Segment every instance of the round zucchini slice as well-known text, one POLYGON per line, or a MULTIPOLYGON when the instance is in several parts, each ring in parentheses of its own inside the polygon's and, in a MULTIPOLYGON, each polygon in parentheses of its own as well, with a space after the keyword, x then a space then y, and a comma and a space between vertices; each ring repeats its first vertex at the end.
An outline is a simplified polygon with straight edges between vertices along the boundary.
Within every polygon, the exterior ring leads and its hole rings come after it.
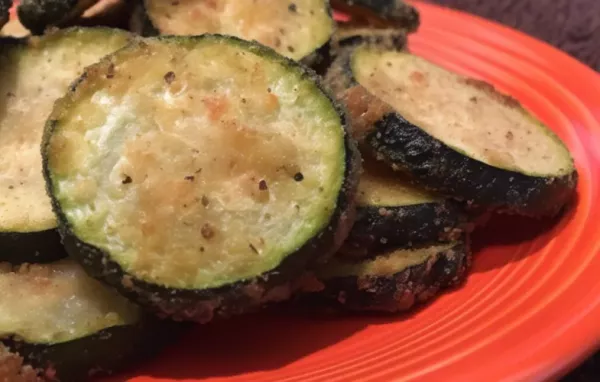
POLYGON ((263 301, 281 297, 283 286, 309 264, 338 250, 353 223, 354 201, 360 164, 358 153, 347 133, 344 115, 318 83, 318 78, 296 63, 263 46, 233 37, 214 35, 190 37, 161 37, 137 42, 90 67, 69 94, 57 102, 48 123, 43 144, 44 170, 67 250, 81 261, 91 274, 105 280, 129 296, 165 315, 204 322, 215 314, 224 316, 259 306, 263 301))
POLYGON ((0 45, 0 115, 0 171, 3 175, 0 179, 0 260, 14 263, 52 261, 65 255, 59 236, 56 230, 57 224, 45 186, 42 171, 40 148, 45 122, 52 109, 54 101, 66 93, 71 82, 81 75, 85 67, 97 61, 102 57, 124 46, 129 41, 129 33, 107 29, 67 29, 29 40, 4 39, 0 45))
POLYGON ((168 339, 169 333, 163 331, 169 324, 163 324, 155 318, 148 318, 138 306, 132 304, 115 291, 106 287, 86 274, 78 264, 69 259, 49 264, 22 265, 14 267, 6 263, 0 264, 0 345, 14 357, 18 356, 23 358, 22 364, 31 366, 38 373, 52 380, 81 381, 96 373, 109 373, 158 349, 160 344, 168 339))
POLYGON ((312 305, 354 311, 403 312, 431 300, 443 290, 460 284, 466 278, 471 259, 468 241, 458 241, 452 243, 440 244, 418 249, 397 249, 370 259, 366 259, 356 262, 337 257, 315 271, 314 278, 307 284, 307 290, 300 294, 300 299, 312 305))
POLYGON ((344 90, 341 95, 355 119, 356 137, 364 141, 364 146, 395 169, 407 172, 426 187, 468 202, 470 205, 533 216, 552 215, 561 210, 574 194, 578 177, 573 158, 564 143, 548 128, 530 114, 514 99, 498 92, 490 84, 457 75, 409 53, 360 47, 353 51, 348 67, 355 85, 344 90))
POLYGON ((416 31, 420 24, 420 19, 418 11, 412 6, 401 0, 331 0, 332 7, 343 12, 352 17, 350 24, 356 26, 367 26, 373 28, 387 28, 391 27, 403 30, 410 33, 416 31))
POLYGON ((332 16, 328 0, 291 0, 287 1, 255 0, 187 0, 181 1, 143 0, 146 18, 152 24, 150 28, 143 22, 136 22, 142 32, 154 29, 161 34, 170 35, 197 35, 208 33, 231 35, 247 40, 255 40, 275 50, 286 57, 312 64, 328 51, 328 43, 335 29, 335 23, 332 16))
POLYGON ((457 203, 412 184, 409 178, 393 171, 383 164, 379 164, 373 160, 365 159, 358 189, 357 218, 348 238, 338 253, 339 256, 347 256, 358 258, 373 256, 391 248, 404 248, 442 241, 453 241, 461 236, 466 219, 460 207, 457 203))
POLYGON ((67 23, 83 14, 86 10, 98 2, 98 0, 21 0, 17 8, 17 15, 22 24, 34 34, 42 34, 50 27, 56 26, 57 27, 63 26, 67 23))

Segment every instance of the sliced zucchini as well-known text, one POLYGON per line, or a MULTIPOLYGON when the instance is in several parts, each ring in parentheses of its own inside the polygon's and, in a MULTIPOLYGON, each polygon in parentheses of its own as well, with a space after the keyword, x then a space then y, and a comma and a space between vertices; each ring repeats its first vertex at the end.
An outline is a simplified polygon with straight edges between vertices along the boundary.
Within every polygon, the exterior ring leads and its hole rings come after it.
POLYGON ((170 334, 161 330, 171 325, 162 326, 157 319, 146 317, 139 308, 114 291, 88 276, 80 266, 71 260, 63 260, 55 263, 42 265, 24 265, 14 268, 6 263, 0 264, 0 343, 12 353, 24 358, 24 364, 29 365, 47 377, 51 374, 56 380, 69 381, 83 381, 95 373, 110 372, 155 350, 170 334))
POLYGON ((352 17, 350 24, 357 26, 366 26, 378 28, 387 28, 391 27, 405 30, 407 32, 413 32, 418 29, 420 22, 420 17, 418 11, 412 6, 401 0, 331 0, 332 7, 343 12, 352 17))
POLYGON ((81 15, 87 9, 94 5, 99 0, 21 0, 17 8, 17 15, 22 24, 34 34, 42 34, 50 27, 56 26, 58 27, 62 26, 81 15))
MULTIPOLYGON (((255 40, 274 49, 279 53, 294 60, 302 60, 311 64, 329 49, 327 45, 334 31, 335 27, 329 4, 327 0, 194 0, 181 1, 143 0, 145 13, 153 28, 148 28, 143 21, 135 23, 143 30, 154 29, 163 35, 199 35, 205 33, 227 34, 248 40, 255 40)), ((144 16, 141 12, 137 17, 144 16)))
POLYGON ((0 0, 0 28, 1 28, 8 22, 9 18, 9 11, 12 6, 12 0, 0 0))
POLYGON ((290 279, 296 277, 309 263, 336 251, 346 237, 353 221, 354 201, 359 166, 358 153, 346 132, 345 117, 309 71, 263 46, 233 37, 208 34, 194 37, 161 37, 137 42, 89 68, 69 94, 57 102, 48 123, 43 144, 44 172, 68 252, 80 260, 93 276, 104 279, 130 297, 162 313, 185 319, 208 322, 214 314, 225 315, 254 308, 275 295, 290 279))
POLYGON ((0 230, 0 261, 9 261, 14 263, 50 261, 64 256, 64 251, 56 230, 57 222, 45 189, 40 151, 41 140, 45 122, 52 109, 53 102, 68 90, 69 84, 81 74, 84 68, 127 43, 130 35, 125 32, 107 29, 68 29, 22 42, 18 40, 8 40, 0 46, 0 131, 0 230))
POLYGON ((548 128, 522 108, 518 101, 499 93, 489 84, 452 73, 425 60, 405 52, 383 51, 366 47, 361 47, 354 50, 348 66, 353 81, 359 84, 342 91, 340 98, 344 99, 355 121, 356 135, 378 157, 396 169, 408 172, 424 186, 467 202, 471 205, 534 216, 556 214, 574 195, 578 177, 572 157, 564 143, 548 128))
POLYGON ((443 290, 460 284, 465 279, 471 260, 470 249, 467 240, 416 249, 397 249, 373 258, 355 262, 336 257, 328 263, 315 271, 315 279, 306 284, 306 289, 300 296, 301 301, 306 301, 318 306, 354 311, 403 312, 432 299, 443 290))
POLYGON ((463 213, 457 203, 412 184, 407 177, 369 159, 365 159, 359 185, 358 198, 357 218, 348 238, 338 253, 340 255, 361 258, 378 254, 387 249, 411 247, 439 241, 452 241, 458 239, 466 222, 463 213))

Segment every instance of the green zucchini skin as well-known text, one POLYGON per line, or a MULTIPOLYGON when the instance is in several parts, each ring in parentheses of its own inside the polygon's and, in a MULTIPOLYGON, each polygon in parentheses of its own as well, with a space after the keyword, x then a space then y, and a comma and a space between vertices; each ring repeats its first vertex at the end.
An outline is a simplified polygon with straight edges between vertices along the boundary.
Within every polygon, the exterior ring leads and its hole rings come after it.
POLYGON ((12 6, 12 0, 0 0, 0 28, 9 21, 9 11, 12 6))
MULTIPOLYGON (((254 52, 280 60, 284 65, 301 70, 306 77, 312 79, 320 90, 332 103, 339 113, 341 125, 346 133, 344 138, 345 154, 344 178, 334 211, 327 226, 295 252, 287 256, 276 268, 248 280, 244 280, 221 287, 202 290, 176 289, 148 283, 124 271, 120 265, 111 259, 110 254, 79 239, 65 215, 56 196, 48 163, 48 150, 52 133, 56 129, 57 121, 53 120, 47 122, 42 144, 43 174, 54 211, 57 216, 59 231, 68 254, 80 263, 89 275, 103 281, 117 289, 121 294, 152 311, 160 317, 170 317, 178 321, 190 321, 205 323, 216 317, 227 317, 254 311, 268 302, 285 300, 291 296, 292 282, 306 269, 324 262, 338 250, 346 239, 355 219, 356 207, 356 195, 362 162, 356 143, 350 136, 345 110, 340 106, 322 85, 316 73, 292 60, 279 55, 272 49, 230 36, 225 37, 239 44, 253 46, 254 52)), ((70 92, 76 92, 79 84, 87 78, 87 71, 98 70, 92 66, 72 85, 70 92)), ((189 37, 158 37, 158 39, 196 39, 209 38, 215 34, 189 37)), ((110 60, 111 54, 104 60, 110 60)))
POLYGON ((375 27, 393 27, 402 29, 410 33, 416 31, 420 24, 420 16, 417 10, 412 6, 401 0, 332 0, 331 3, 334 9, 351 14, 353 17, 350 23, 354 25, 367 25, 375 27))
POLYGON ((370 275, 361 277, 355 276, 336 277, 325 280, 317 279, 323 288, 319 291, 310 291, 300 295, 302 305, 319 309, 340 311, 393 313, 405 312, 431 300, 443 290, 457 286, 463 282, 466 277, 471 264, 471 253, 468 238, 422 263, 408 268, 389 276, 370 275))
POLYGON ((455 240, 461 235, 466 219, 458 204, 450 200, 435 202, 401 206, 386 207, 374 206, 358 206, 357 211, 357 218, 348 238, 337 255, 354 258, 364 258, 376 255, 389 249, 404 248, 421 245, 425 243, 443 242, 455 240))
POLYGON ((377 158, 386 162, 395 169, 407 171, 419 182, 428 188, 464 200, 472 207, 484 206, 502 212, 523 214, 529 216, 537 216, 556 215, 572 198, 574 189, 579 178, 576 171, 560 177, 536 177, 494 167, 459 153, 412 124, 397 113, 388 113, 376 123, 374 130, 365 136, 365 142, 373 151, 377 158))
POLYGON ((61 242, 60 235, 56 229, 41 231, 24 233, 0 232, 0 262, 7 262, 16 265, 27 263, 49 263, 67 257, 67 254, 61 242))
POLYGON ((4 339, 0 340, 12 353, 18 353, 24 360, 24 364, 30 365, 48 379, 54 381, 71 382, 85 381, 93 376, 106 375, 122 369, 130 364, 151 356, 158 352, 162 346, 177 337, 183 327, 169 322, 164 322, 152 317, 147 317, 137 324, 110 328, 101 331, 89 336, 67 342, 52 345, 42 344, 31 344, 14 339, 4 339))
POLYGON ((99 0, 22 0, 17 8, 17 14, 21 23, 34 34, 43 34, 46 29, 51 26, 59 26, 68 21, 81 15, 86 9, 95 4, 99 0))

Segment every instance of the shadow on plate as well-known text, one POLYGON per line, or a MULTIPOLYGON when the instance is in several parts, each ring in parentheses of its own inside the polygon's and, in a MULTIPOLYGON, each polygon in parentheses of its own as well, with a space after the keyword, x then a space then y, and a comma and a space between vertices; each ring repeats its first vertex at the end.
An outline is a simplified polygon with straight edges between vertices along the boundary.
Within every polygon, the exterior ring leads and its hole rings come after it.
POLYGON ((546 246, 558 232, 565 228, 576 213, 577 199, 572 201, 571 206, 555 217, 539 219, 513 215, 497 214, 492 215, 487 223, 473 232, 472 237, 472 248, 475 258, 472 273, 485 272, 502 267, 511 262, 517 262, 529 256, 534 255, 546 246))

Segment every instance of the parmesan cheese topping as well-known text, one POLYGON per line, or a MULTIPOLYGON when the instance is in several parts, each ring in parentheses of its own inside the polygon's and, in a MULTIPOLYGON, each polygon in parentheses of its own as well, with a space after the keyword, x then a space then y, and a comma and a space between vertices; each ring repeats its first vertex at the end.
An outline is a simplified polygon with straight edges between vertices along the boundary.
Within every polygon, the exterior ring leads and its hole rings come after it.
POLYGON ((0 55, 0 231, 19 232, 50 229, 55 227, 56 223, 45 188, 42 172, 42 162, 40 154, 40 145, 45 123, 55 101, 67 91, 69 84, 83 72, 83 68, 95 62, 105 55, 123 46, 127 39, 127 34, 90 29, 92 30, 65 32, 39 40, 33 40, 28 47, 6 47, 7 55, 0 55))
POLYGON ((497 93, 487 84, 459 76, 418 57, 406 53, 392 52, 381 52, 361 48, 353 57, 352 68, 357 81, 370 92, 389 104, 410 122, 418 126, 431 135, 457 150, 475 159, 500 168, 524 173, 534 176, 560 176, 573 172, 573 162, 566 147, 552 132, 522 109, 514 99, 497 93))
POLYGON ((48 265, 23 265, 19 270, 13 271, 8 264, 0 264, 0 338, 14 335, 30 343, 49 344, 64 342, 87 336, 107 328, 135 323, 139 318, 140 313, 137 307, 118 294, 87 275, 80 266, 68 260, 48 265))
POLYGON ((180 0, 176 2, 161 0, 145 0, 145 7, 150 19, 162 34, 187 35, 199 35, 205 33, 214 33, 232 35, 247 40, 255 40, 274 49, 281 54, 297 60, 305 57, 326 43, 334 31, 334 23, 329 15, 328 1, 320 0, 199 0, 180 0))
POLYGON ((334 213, 345 170, 344 134, 339 117, 330 100, 308 79, 298 71, 278 61, 264 58, 227 39, 204 37, 201 42, 185 43, 150 41, 142 48, 122 51, 114 64, 107 64, 113 76, 91 73, 77 92, 75 104, 64 110, 50 144, 49 153, 57 196, 78 237, 109 252, 128 272, 146 281, 177 288, 209 288, 252 277, 272 269, 326 226, 334 213))

